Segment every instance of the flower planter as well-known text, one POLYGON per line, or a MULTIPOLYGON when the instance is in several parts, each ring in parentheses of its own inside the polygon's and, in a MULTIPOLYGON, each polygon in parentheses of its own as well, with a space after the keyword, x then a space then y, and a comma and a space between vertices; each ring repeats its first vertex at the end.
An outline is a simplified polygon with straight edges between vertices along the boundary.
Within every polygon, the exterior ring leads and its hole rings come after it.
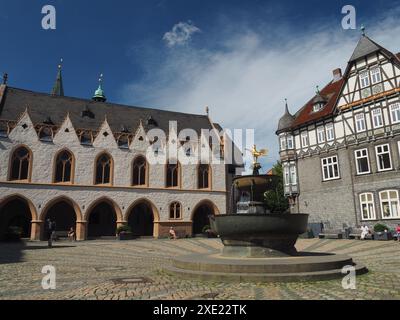
POLYGON ((123 232, 119 234, 118 235, 118 240, 122 241, 127 240, 133 240, 134 238, 132 233, 129 233, 123 232))
POLYGON ((374 233, 374 240, 383 241, 388 241, 393 239, 392 233, 388 232, 378 232, 374 233))

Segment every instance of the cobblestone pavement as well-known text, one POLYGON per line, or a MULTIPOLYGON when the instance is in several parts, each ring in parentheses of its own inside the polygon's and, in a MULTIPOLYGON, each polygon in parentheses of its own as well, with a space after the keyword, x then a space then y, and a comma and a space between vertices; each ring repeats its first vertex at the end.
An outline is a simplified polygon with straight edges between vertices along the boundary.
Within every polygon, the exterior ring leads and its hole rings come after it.
POLYGON ((186 239, 177 241, 165 240, 140 240, 119 242, 115 241, 91 241, 78 243, 60 242, 52 249, 47 249, 46 243, 0 244, 0 299, 54 299, 120 300, 129 299, 240 299, 244 300, 253 299, 400 299, 400 243, 372 241, 301 239, 297 245, 299 250, 319 252, 336 252, 350 255, 358 262, 365 264, 370 271, 368 274, 357 277, 357 290, 344 290, 341 285, 341 279, 329 281, 286 283, 220 283, 183 280, 176 276, 169 275, 162 271, 162 267, 171 263, 170 258, 189 253, 206 253, 221 247, 220 241, 216 239, 186 239), (43 290, 41 286, 42 277, 41 270, 44 265, 53 265, 57 272, 57 290, 43 290))

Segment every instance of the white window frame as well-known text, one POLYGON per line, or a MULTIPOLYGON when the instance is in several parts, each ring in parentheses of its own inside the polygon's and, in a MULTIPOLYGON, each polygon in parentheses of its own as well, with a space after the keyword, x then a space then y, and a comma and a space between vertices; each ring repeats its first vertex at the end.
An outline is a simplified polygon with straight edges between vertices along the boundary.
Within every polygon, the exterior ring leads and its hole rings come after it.
POLYGON ((325 135, 325 131, 324 127, 318 127, 317 130, 317 139, 318 143, 325 143, 326 139, 325 135), (322 133, 322 138, 324 139, 321 139, 321 135, 322 133))
POLYGON ((380 203, 381 209, 382 219, 386 220, 391 219, 399 219, 400 217, 400 203, 399 194, 398 190, 393 189, 391 190, 386 190, 379 192, 380 203), (387 217, 384 216, 384 210, 383 201, 388 202, 389 206, 389 211, 390 215, 387 217), (393 211, 394 207, 394 203, 392 202, 397 202, 397 206, 396 204, 395 206, 397 212, 397 214, 395 217, 393 211), (396 196, 395 198, 390 198, 390 193, 393 193, 391 192, 395 192, 396 196), (386 192, 387 196, 387 200, 383 200, 382 197, 386 192))
POLYGON ((374 199, 374 194, 370 192, 366 192, 359 195, 360 206, 361 220, 363 221, 367 221, 376 220, 376 211, 374 199), (367 212, 368 218, 364 218, 364 208, 365 208, 367 212), (371 196, 371 200, 368 199, 368 196, 371 196), (363 200, 363 197, 365 197, 365 200, 363 200))
POLYGON ((372 67, 370 71, 371 79, 372 84, 376 84, 382 82, 382 78, 381 71, 379 66, 373 68, 372 67))
POLYGON ((289 168, 290 182, 293 185, 297 185, 297 170, 296 165, 295 163, 291 163, 289 168))
POLYGON ((327 181, 340 179, 340 172, 339 159, 337 155, 329 157, 323 158, 321 160, 322 175, 323 181, 327 181), (331 176, 326 177, 325 174, 325 170, 323 169, 327 168, 329 174, 330 168, 331 167, 333 168, 331 168, 333 175, 331 176), (335 164, 337 167, 337 176, 334 175, 335 169, 334 171, 335 164), (329 162, 330 159, 331 161, 331 163, 327 163, 329 162), (326 163, 323 162, 326 161, 326 163), (334 160, 335 158, 335 162, 334 160))
POLYGON ((400 123, 400 103, 398 102, 391 105, 390 106, 390 115, 392 124, 395 124, 400 123))
POLYGON ((288 135, 286 138, 286 143, 287 149, 291 149, 290 150, 294 149, 294 137, 292 135, 288 135))
POLYGON ((281 151, 286 150, 287 150, 287 145, 286 138, 285 136, 281 136, 280 139, 280 147, 281 151))
POLYGON ((376 108, 371 111, 372 118, 373 128, 380 128, 384 126, 384 123, 382 109, 380 108, 376 108))
POLYGON ((301 139, 302 147, 304 148, 309 147, 309 141, 308 132, 302 132, 301 135, 301 139))
POLYGON ((366 125, 365 114, 363 113, 359 113, 355 115, 356 132, 358 133, 365 132, 366 130, 366 125), (362 123, 362 127, 361 127, 358 125, 362 123))
POLYGON ((370 174, 371 172, 371 168, 369 158, 369 153, 367 148, 363 148, 365 149, 359 149, 354 151, 355 156, 355 160, 357 175, 361 175, 370 174), (368 172, 360 172, 359 169, 358 160, 363 159, 365 158, 367 159, 368 167, 368 172), (367 154, 363 155, 361 154, 359 157, 358 153, 360 152, 364 152, 367 154))
POLYGON ((369 72, 367 70, 359 73, 360 86, 361 88, 362 89, 370 86, 369 72))
POLYGON ((381 145, 375 146, 376 159, 377 163, 378 172, 383 172, 393 170, 393 163, 391 155, 391 149, 389 144, 383 144, 381 145), (390 168, 388 168, 382 169, 380 165, 380 160, 379 156, 385 154, 389 154, 390 166, 390 168), (380 152, 377 150, 380 148, 382 148, 386 147, 387 145, 388 151, 380 152))
POLYGON ((333 124, 329 124, 327 125, 326 126, 326 141, 331 142, 329 141, 334 141, 335 137, 334 126, 333 124))
POLYGON ((284 182, 285 186, 289 186, 290 184, 290 171, 289 166, 290 165, 286 164, 283 166, 284 174, 284 182))

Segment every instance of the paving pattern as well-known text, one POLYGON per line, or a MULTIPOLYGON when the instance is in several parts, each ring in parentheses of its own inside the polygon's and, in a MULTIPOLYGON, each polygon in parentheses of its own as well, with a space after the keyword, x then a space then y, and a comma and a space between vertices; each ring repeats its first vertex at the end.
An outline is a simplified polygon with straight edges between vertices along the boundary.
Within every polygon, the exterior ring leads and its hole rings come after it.
POLYGON ((222 245, 218 239, 195 239, 167 240, 104 241, 91 241, 78 243, 58 242, 53 249, 47 249, 46 243, 0 244, 0 299, 71 300, 124 300, 133 299, 137 300, 212 299, 222 300, 238 299, 242 300, 255 299, 308 299, 400 299, 400 243, 372 241, 301 239, 297 245, 299 250, 317 252, 331 252, 347 254, 353 257, 355 261, 365 264, 370 271, 368 274, 357 277, 356 290, 343 290, 341 279, 329 281, 285 283, 224 283, 183 280, 176 276, 169 275, 163 271, 163 266, 171 264, 171 258, 182 254, 205 253, 220 249, 222 245), (53 265, 56 269, 56 290, 43 290, 41 284, 44 274, 40 273, 44 265, 53 265))

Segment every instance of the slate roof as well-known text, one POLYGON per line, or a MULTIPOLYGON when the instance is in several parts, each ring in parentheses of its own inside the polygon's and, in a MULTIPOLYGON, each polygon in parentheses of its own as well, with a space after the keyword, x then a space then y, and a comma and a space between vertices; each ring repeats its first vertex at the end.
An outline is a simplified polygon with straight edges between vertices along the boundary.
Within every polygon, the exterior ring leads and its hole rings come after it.
POLYGON ((178 134, 181 129, 189 128, 193 129, 200 135, 202 129, 213 129, 209 119, 207 115, 198 115, 154 109, 139 107, 132 107, 128 106, 69 97, 57 96, 29 91, 11 87, 6 87, 3 97, 0 101, 0 119, 7 120, 17 120, 27 108, 30 116, 34 124, 41 124, 50 118, 55 125, 59 126, 63 123, 68 113, 75 129, 82 129, 99 130, 105 119, 105 117, 113 132, 122 132, 124 127, 131 133, 135 133, 139 125, 141 119, 145 130, 156 128, 162 129, 167 135, 169 130, 169 121, 177 121, 178 134), (150 117, 156 125, 152 125, 147 123, 150 117), (87 115, 92 115, 95 117, 82 116, 83 113, 87 115))
POLYGON ((312 98, 308 103, 295 114, 295 119, 292 124, 292 128, 294 128, 310 122, 313 122, 320 119, 328 116, 332 114, 335 108, 337 99, 340 93, 342 86, 346 79, 343 78, 335 82, 331 82, 320 91, 320 95, 325 98, 326 102, 325 106, 321 110, 317 112, 313 112, 314 99, 318 96, 317 95, 312 98))
POLYGON ((360 58, 383 49, 383 48, 368 37, 366 36, 362 36, 357 45, 350 59, 350 62, 354 61, 360 58))
POLYGON ((291 127, 294 120, 295 119, 293 115, 290 114, 287 103, 285 107, 285 113, 280 119, 278 125, 278 132, 284 131, 286 129, 291 127))

